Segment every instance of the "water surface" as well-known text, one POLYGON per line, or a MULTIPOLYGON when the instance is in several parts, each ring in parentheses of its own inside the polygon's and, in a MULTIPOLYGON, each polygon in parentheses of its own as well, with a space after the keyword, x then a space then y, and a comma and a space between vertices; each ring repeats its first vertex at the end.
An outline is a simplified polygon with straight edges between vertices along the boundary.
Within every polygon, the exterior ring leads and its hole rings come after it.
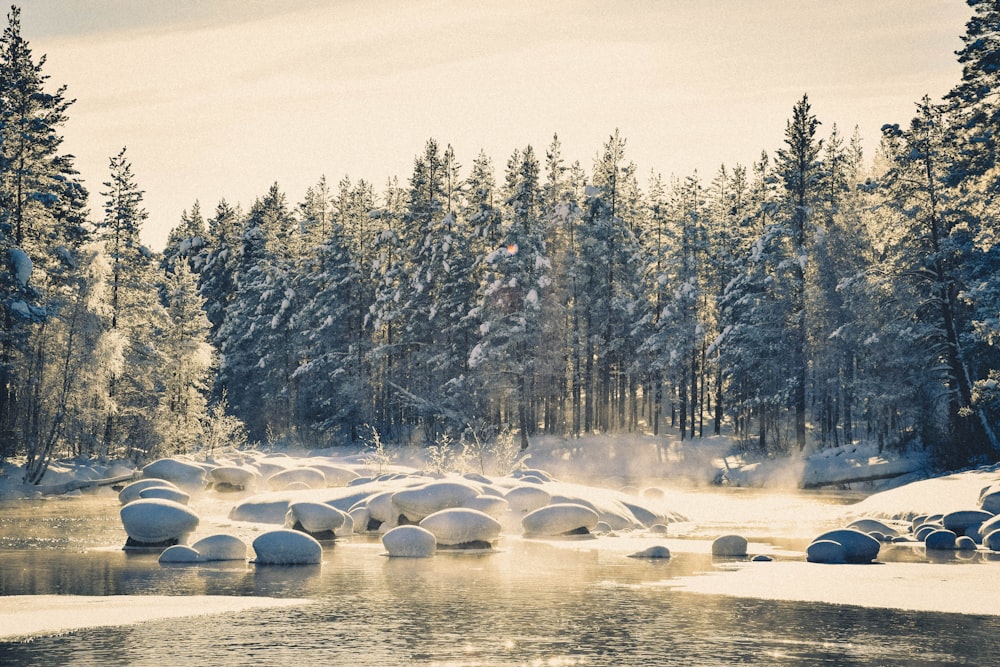
MULTIPOLYGON (((243 564, 160 567, 154 555, 121 552, 124 538, 113 493, 72 499, 0 503, 0 595, 229 595, 309 598, 309 603, 293 607, 150 621, 128 626, 89 629, 0 643, 0 664, 170 664, 427 665, 993 665, 1000 648, 1000 618, 989 616, 907 612, 842 605, 754 600, 674 591, 660 584, 672 579, 718 568, 705 553, 678 552, 668 561, 635 560, 586 538, 560 543, 504 538, 495 554, 441 553, 430 559, 386 559, 377 538, 355 537, 327 547, 321 567, 259 567, 243 564)), ((775 511, 773 545, 792 546, 796 536, 780 535, 795 517, 805 517, 811 503, 820 518, 836 500, 818 495, 786 514, 775 511)), ((717 533, 738 517, 734 508, 714 526, 699 523, 691 534, 717 533)), ((764 520, 755 539, 767 540, 764 520)))

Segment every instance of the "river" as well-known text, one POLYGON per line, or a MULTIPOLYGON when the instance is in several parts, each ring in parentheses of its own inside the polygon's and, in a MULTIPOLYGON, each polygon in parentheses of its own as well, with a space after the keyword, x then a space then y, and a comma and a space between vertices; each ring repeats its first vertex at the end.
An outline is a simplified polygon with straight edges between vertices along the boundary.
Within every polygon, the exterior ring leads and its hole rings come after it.
MULTIPOLYGON (((1000 619, 995 615, 954 614, 690 593, 663 584, 724 568, 704 550, 705 537, 744 526, 757 550, 770 552, 777 562, 799 559, 805 535, 829 519, 847 499, 829 494, 777 494, 719 491, 686 493, 689 511, 703 508, 705 516, 668 537, 674 557, 659 562, 624 557, 630 537, 554 541, 503 538, 494 553, 440 553, 431 559, 388 559, 376 537, 355 536, 327 546, 321 567, 258 567, 247 563, 170 567, 158 565, 155 554, 125 553, 116 495, 106 491, 74 498, 0 502, 0 596, 132 596, 158 604, 162 596, 189 596, 193 615, 209 596, 258 596, 301 599, 291 606, 149 620, 110 627, 93 627, 0 640, 0 665, 122 664, 145 665, 735 665, 995 665, 1000 645, 1000 619)), ((216 522, 225 527, 220 504, 216 522)), ((5 601, 0 597, 0 629, 5 601)))

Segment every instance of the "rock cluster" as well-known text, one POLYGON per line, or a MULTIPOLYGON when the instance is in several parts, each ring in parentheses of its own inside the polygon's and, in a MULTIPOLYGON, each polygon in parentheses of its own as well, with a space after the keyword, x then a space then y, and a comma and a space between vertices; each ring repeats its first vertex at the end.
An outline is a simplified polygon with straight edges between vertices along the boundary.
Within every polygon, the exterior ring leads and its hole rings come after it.
MULTIPOLYGON (((685 519, 663 508, 663 493, 631 494, 560 482, 543 470, 521 470, 505 477, 489 477, 481 474, 435 475, 402 467, 378 476, 365 476, 366 464, 319 456, 299 457, 236 451, 200 462, 184 457, 157 460, 144 468, 145 477, 120 491, 122 521, 129 536, 129 547, 160 548, 162 563, 202 563, 222 559, 246 560, 250 552, 244 543, 233 536, 211 536, 214 541, 188 544, 187 540, 200 523, 198 515, 186 505, 192 492, 238 492, 238 500, 229 515, 232 521, 278 524, 275 530, 259 535, 252 545, 253 561, 257 565, 319 563, 322 559, 322 541, 356 533, 379 534, 389 557, 428 557, 443 549, 494 549, 502 533, 518 533, 533 538, 560 538, 658 527, 663 535, 669 523, 685 519)), ((665 558, 670 551, 655 549, 639 557, 665 558)), ((728 554, 741 548, 728 546, 728 554)))
POLYGON ((951 553, 967 553, 981 550, 1000 551, 1000 488, 1000 484, 995 484, 981 490, 978 507, 938 514, 914 516, 911 520, 892 525, 872 519, 861 519, 852 523, 844 530, 834 531, 817 537, 807 550, 807 559, 812 562, 832 563, 851 562, 870 562, 876 558, 882 543, 923 545, 926 555, 939 557, 951 553))

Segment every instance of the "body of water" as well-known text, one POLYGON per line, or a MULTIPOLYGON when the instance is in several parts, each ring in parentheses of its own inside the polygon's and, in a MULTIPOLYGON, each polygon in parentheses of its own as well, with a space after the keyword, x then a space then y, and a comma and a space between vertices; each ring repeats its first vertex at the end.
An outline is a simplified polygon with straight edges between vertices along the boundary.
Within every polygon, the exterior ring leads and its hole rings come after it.
MULTIPOLYGON (((777 602, 677 592, 658 584, 673 578, 708 571, 715 567, 709 554, 681 552, 664 561, 636 560, 609 549, 592 548, 586 538, 564 543, 505 538, 494 553, 441 553, 431 559, 388 559, 375 537, 356 536, 327 547, 322 566, 260 567, 244 563, 164 567, 157 563, 157 554, 126 554, 115 495, 105 493, 77 498, 0 503, 0 596, 53 594, 66 595, 192 596, 223 595, 307 598, 309 603, 288 607, 149 621, 126 626, 94 628, 0 642, 0 665, 123 664, 148 665, 697 665, 996 665, 1000 638, 998 617, 908 612, 816 603, 777 602)), ((803 507, 774 519, 774 534, 813 505, 817 515, 837 499, 819 495, 798 500, 803 507)), ((761 496, 744 496, 743 502, 765 502, 761 496)), ((754 527, 761 540, 766 531, 763 524, 754 527)))

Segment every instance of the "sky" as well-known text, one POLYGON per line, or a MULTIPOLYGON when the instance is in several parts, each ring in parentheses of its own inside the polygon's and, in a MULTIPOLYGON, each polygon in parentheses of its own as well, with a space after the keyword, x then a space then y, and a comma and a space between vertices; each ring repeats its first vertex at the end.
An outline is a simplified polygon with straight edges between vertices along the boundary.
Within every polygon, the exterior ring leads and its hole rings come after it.
POLYGON ((149 215, 142 237, 153 249, 162 250, 168 232, 197 200, 208 218, 221 198, 247 208, 276 181, 293 204, 323 175, 333 185, 345 176, 370 181, 379 192, 392 175, 407 183, 415 158, 429 138, 452 145, 466 173, 481 149, 493 159, 499 181, 511 151, 531 144, 540 155, 558 132, 567 162, 578 160, 586 170, 616 128, 627 141, 626 153, 643 179, 653 172, 682 178, 696 172, 707 183, 722 165, 747 164, 780 148, 793 105, 807 92, 824 136, 835 123, 846 136, 857 126, 871 155, 884 123, 907 123, 924 94, 937 100, 959 81, 961 70, 955 56, 971 10, 960 0, 557 0, 329 0, 170 0, 30 0, 22 5, 22 34, 37 57, 44 53, 51 86, 66 85, 74 102, 62 134, 91 193, 91 217, 100 217, 109 159, 125 146, 149 215))

